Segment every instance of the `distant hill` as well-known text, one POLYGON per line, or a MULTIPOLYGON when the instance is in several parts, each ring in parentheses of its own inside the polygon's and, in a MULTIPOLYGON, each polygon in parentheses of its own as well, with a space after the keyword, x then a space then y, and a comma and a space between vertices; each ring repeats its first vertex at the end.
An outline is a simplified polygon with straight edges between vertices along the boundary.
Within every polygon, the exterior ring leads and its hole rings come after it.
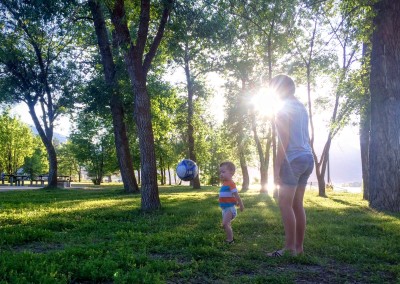
MULTIPOLYGON (((55 139, 59 141, 61 143, 65 143, 68 139, 68 137, 63 135, 56 132, 54 132, 53 137, 53 139, 55 139)), ((31 125, 30 126, 30 127, 34 134, 38 135, 38 131, 37 131, 36 127, 35 127, 31 125)))

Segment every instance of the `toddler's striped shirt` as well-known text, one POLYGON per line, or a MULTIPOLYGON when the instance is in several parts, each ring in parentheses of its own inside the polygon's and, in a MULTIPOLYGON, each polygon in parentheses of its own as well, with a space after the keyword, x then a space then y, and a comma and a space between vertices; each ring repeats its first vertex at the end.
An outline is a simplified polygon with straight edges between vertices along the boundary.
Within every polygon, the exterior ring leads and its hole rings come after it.
POLYGON ((234 192, 238 192, 238 191, 234 182, 232 181, 224 181, 220 189, 219 196, 219 204, 221 208, 231 207, 236 205, 237 201, 235 197, 233 195, 234 192))

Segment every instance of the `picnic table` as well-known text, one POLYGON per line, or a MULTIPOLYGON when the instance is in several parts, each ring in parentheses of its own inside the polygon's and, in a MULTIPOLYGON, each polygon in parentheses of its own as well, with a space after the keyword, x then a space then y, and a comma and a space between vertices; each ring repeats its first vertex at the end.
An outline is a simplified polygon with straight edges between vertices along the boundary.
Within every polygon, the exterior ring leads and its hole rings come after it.
POLYGON ((6 174, 2 173, 1 177, 2 185, 4 185, 4 182, 7 180, 10 184, 8 185, 13 186, 15 183, 15 186, 24 186, 24 181, 28 179, 29 177, 26 175, 22 175, 6 174))
MULTIPOLYGON (((1 181, 3 186, 5 183, 5 181, 10 183, 9 185, 11 186, 15 184, 15 186, 24 186, 24 181, 29 179, 29 176, 25 175, 21 175, 7 174, 2 173, 1 176, 1 181)), ((64 188, 68 188, 71 187, 71 176, 61 175, 57 177, 57 185, 64 188)), ((44 182, 49 180, 48 179, 48 175, 39 175, 35 178, 30 179, 30 185, 33 185, 33 182, 35 182, 37 186, 40 182, 39 186, 44 186, 44 182)))

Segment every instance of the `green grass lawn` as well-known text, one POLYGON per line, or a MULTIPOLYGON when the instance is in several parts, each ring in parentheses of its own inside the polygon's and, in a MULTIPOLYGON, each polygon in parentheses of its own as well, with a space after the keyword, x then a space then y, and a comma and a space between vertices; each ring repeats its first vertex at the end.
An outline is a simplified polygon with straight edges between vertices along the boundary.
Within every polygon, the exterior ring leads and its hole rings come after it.
POLYGON ((140 212, 140 195, 125 195, 119 185, 93 189, 36 190, 0 192, 0 283, 299 283, 400 283, 400 214, 388 214, 373 212, 359 194, 329 192, 329 198, 319 198, 314 190, 307 192, 305 200, 308 222, 305 244, 305 255, 296 257, 266 258, 266 253, 283 246, 283 230, 277 205, 270 196, 260 195, 256 192, 240 193, 246 208, 233 223, 236 243, 230 246, 224 244, 224 232, 220 226, 221 214, 217 201, 218 187, 205 187, 197 191, 187 187, 160 187, 160 196, 163 207, 159 212, 148 214, 140 212))

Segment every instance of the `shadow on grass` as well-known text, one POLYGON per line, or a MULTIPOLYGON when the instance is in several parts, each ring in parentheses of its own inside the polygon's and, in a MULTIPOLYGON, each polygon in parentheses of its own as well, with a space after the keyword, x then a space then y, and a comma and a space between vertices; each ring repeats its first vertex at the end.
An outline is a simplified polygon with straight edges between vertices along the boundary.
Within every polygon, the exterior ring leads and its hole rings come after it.
POLYGON ((308 218, 308 226, 305 245, 306 255, 300 257, 266 258, 265 253, 282 246, 284 238, 279 209, 274 199, 269 196, 251 193, 240 193, 246 208, 232 223, 236 241, 235 245, 227 247, 223 241, 225 236, 221 226, 221 212, 218 206, 218 187, 207 187, 197 190, 187 187, 160 187, 160 197, 163 209, 152 213, 140 212, 140 195, 123 194, 121 187, 99 190, 56 190, 3 195, 0 235, 3 256, 0 257, 1 273, 0 280, 11 281, 14 273, 25 275, 28 282, 48 282, 52 279, 61 282, 182 283, 291 283, 295 282, 330 283, 350 282, 369 283, 395 282, 400 274, 398 263, 400 259, 399 228, 399 215, 376 214, 364 205, 360 206, 354 199, 344 200, 344 196, 325 198, 306 196, 306 210, 308 218), (22 264, 15 268, 16 261, 22 264))

